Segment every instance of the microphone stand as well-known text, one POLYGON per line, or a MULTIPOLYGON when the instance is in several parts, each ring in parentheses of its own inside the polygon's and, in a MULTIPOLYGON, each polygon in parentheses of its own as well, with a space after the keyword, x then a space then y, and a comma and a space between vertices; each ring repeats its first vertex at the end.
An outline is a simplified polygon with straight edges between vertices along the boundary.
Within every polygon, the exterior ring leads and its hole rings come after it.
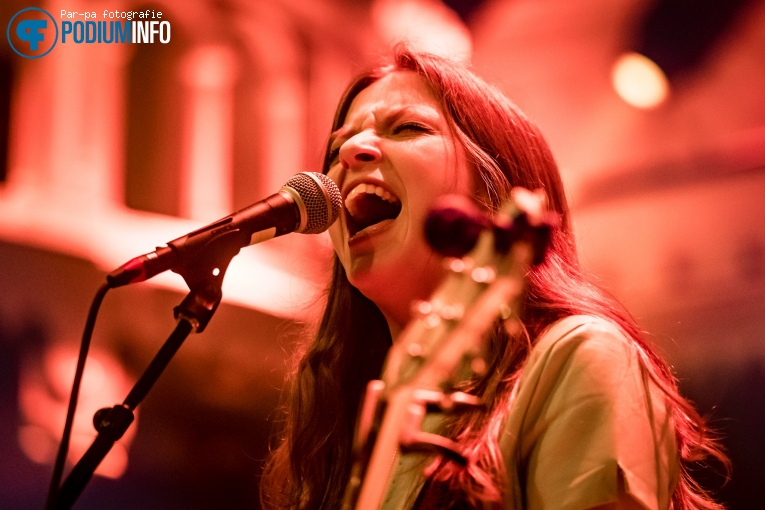
POLYGON ((242 242, 243 233, 239 231, 228 231, 209 241, 192 255, 185 257, 174 271, 183 277, 190 289, 189 293, 174 310, 174 316, 178 322, 176 327, 122 403, 96 412, 94 416, 94 425, 98 433, 91 446, 73 468, 53 499, 54 503, 48 510, 66 510, 70 509, 92 476, 98 466, 114 445, 124 434, 134 420, 134 410, 145 397, 189 334, 193 331, 199 334, 203 331, 217 309, 222 297, 222 281, 231 260, 246 243, 242 242))

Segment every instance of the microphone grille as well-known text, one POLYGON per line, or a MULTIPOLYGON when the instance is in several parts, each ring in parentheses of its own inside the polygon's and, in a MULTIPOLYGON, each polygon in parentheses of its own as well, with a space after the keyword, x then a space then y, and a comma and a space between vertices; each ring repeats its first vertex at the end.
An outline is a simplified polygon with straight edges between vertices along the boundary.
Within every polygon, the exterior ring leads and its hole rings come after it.
POLYGON ((336 184, 324 174, 312 172, 302 172, 291 177, 283 186, 294 189, 302 200, 306 211, 301 210, 301 214, 305 211, 305 226, 297 231, 301 233, 314 234, 323 232, 329 228, 337 218, 342 207, 342 201, 341 194, 336 184))

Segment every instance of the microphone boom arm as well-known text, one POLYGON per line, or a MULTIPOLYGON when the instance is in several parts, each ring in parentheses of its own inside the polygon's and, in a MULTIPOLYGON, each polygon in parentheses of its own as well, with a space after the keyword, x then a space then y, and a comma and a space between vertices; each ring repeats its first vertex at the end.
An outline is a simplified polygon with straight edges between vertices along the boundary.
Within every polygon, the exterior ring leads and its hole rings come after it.
MULTIPOLYGON (((123 402, 111 408, 100 409, 94 417, 94 425, 98 434, 91 446, 73 468, 63 484, 59 487, 60 476, 68 447, 68 438, 65 432, 60 451, 61 468, 55 467, 50 490, 46 504, 46 510, 67 510, 73 505, 101 462, 134 420, 134 410, 147 394, 190 333, 203 331, 217 309, 222 298, 222 282, 230 262, 243 247, 292 232, 317 233, 325 231, 336 219, 342 206, 340 192, 337 187, 326 175, 306 172, 292 176, 278 193, 208 225, 176 239, 153 251, 132 259, 107 275, 107 283, 97 296, 102 297, 108 289, 146 280, 164 271, 171 270, 181 275, 191 291, 174 310, 177 326, 123 402)), ((70 404, 70 416, 74 415, 74 395, 70 404)), ((89 345, 89 333, 86 325, 86 341, 82 345, 89 345)), ((86 356, 88 347, 84 347, 82 359, 86 356)), ((78 383, 75 376, 75 389, 78 383)))

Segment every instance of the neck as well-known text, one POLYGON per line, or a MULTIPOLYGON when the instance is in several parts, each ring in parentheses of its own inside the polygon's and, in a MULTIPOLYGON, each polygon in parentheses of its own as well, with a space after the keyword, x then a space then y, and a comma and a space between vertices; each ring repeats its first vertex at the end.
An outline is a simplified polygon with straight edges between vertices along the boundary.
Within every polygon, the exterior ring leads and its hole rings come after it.
POLYGON ((383 314, 388 325, 389 330, 391 337, 393 343, 395 343, 406 325, 395 319, 389 315, 383 312, 383 314))

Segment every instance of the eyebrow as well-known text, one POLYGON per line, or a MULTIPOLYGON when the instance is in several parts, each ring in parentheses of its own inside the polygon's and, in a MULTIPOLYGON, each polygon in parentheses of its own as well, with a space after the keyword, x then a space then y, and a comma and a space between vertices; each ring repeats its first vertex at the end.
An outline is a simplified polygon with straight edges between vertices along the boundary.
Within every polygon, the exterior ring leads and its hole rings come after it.
MULTIPOLYGON (((439 111, 437 109, 429 105, 415 104, 417 105, 409 105, 389 107, 385 107, 380 110, 373 111, 373 115, 375 118, 375 122, 379 122, 379 118, 381 115, 393 119, 393 121, 410 112, 423 112, 423 110, 439 111)), ((332 147, 338 138, 348 137, 346 136, 353 130, 347 123, 342 126, 330 134, 330 147, 332 147)))

